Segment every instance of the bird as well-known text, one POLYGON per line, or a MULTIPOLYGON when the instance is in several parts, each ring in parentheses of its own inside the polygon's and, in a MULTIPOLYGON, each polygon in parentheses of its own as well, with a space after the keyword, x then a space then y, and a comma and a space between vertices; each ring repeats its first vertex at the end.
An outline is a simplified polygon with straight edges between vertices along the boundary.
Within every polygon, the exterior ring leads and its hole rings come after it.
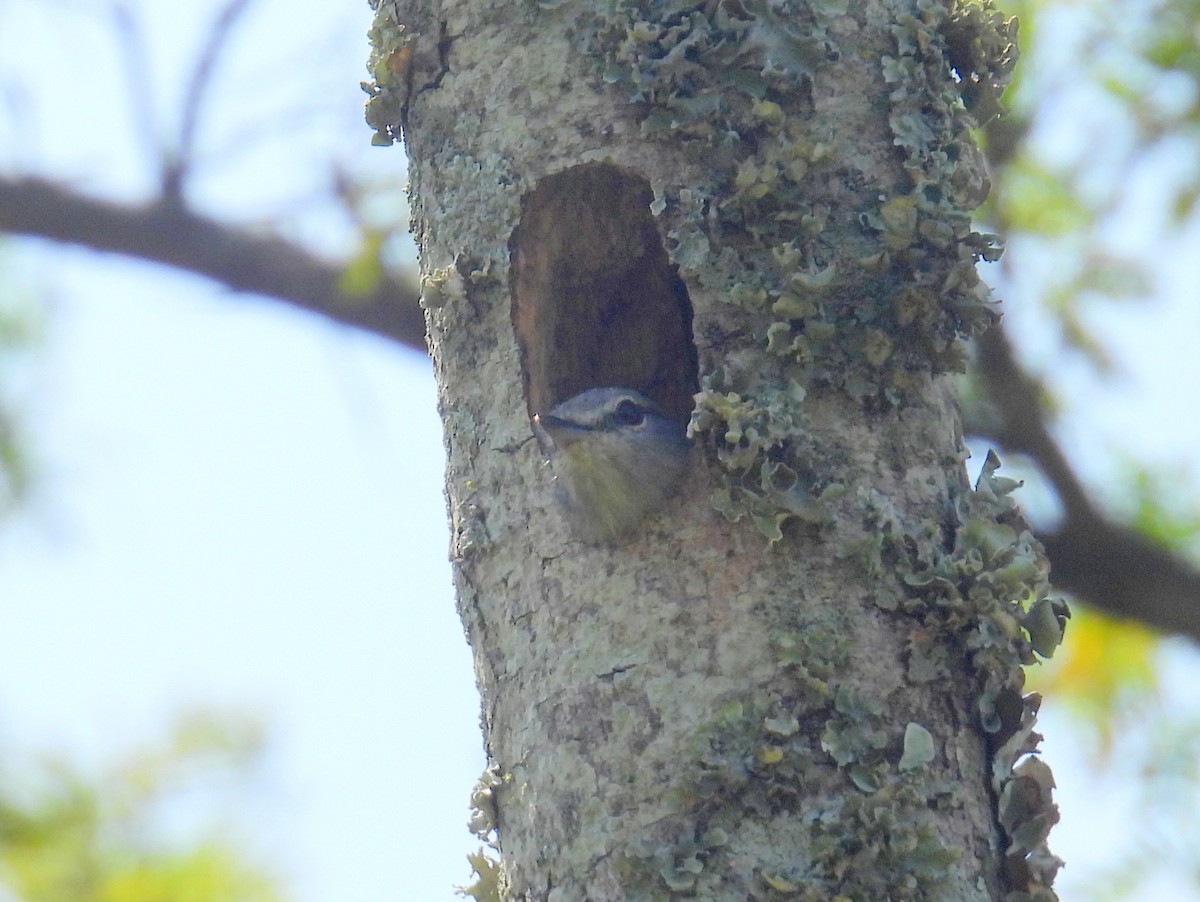
POLYGON ((689 467, 690 447, 684 423, 669 416, 654 402, 636 390, 618 387, 602 387, 585 390, 532 419, 539 443, 548 456, 555 477, 557 501, 577 537, 588 544, 615 544, 628 537, 647 515, 659 509, 677 492, 689 467))

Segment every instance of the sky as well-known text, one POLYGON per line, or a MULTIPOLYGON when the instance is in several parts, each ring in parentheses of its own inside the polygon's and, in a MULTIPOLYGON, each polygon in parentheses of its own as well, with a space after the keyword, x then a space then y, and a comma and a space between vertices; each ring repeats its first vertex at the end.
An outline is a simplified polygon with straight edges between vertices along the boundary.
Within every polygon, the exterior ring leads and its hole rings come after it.
MULTIPOLYGON (((201 279, 82 251, 22 243, 20 255, 5 252, 6 283, 36 287, 46 298, 45 337, 23 376, 26 420, 39 479, 28 507, 0 528, 0 749, 9 765, 21 750, 59 753, 96 769, 133 747, 161 738, 173 714, 196 707, 250 712, 268 724, 265 769, 241 803, 232 831, 269 863, 296 902, 448 900, 469 877, 464 855, 479 844, 466 830, 468 792, 484 766, 470 656, 453 604, 442 481, 442 443, 430 368, 423 356, 261 299, 233 295, 201 279)), ((361 115, 368 4, 258 0, 236 33, 201 122, 192 201, 241 222, 283 218, 289 233, 336 256, 350 248, 353 226, 320 199, 332 176, 328 161, 361 175, 402 180, 403 152, 373 148, 361 115)), ((11 0, 0 8, 0 84, 24 86, 0 99, 0 166, 54 175, 102 196, 133 200, 150 195, 156 149, 171 142, 186 74, 215 6, 201 0, 134 6, 148 49, 148 67, 129 84, 109 14, 85 1, 51 10, 33 0, 11 0)), ((1165 300, 1148 309, 1104 308, 1095 327, 1119 339, 1127 380, 1101 385, 1068 362, 1060 375, 1087 415, 1065 423, 1065 435, 1082 447, 1121 448, 1196 472, 1200 419, 1183 417, 1198 377, 1164 364, 1188 358, 1200 325, 1196 305, 1165 300)), ((1042 724, 1065 818, 1051 844, 1071 862, 1061 884, 1116 855, 1103 836, 1118 836, 1136 800, 1122 798, 1120 785, 1095 778, 1065 719, 1051 708, 1042 724)), ((1181 645, 1170 648, 1168 703, 1186 709, 1197 670, 1193 653, 1181 645)), ((1008 312, 1013 329, 1028 335, 1031 366, 1054 366, 1033 307, 1008 312)), ((1080 470, 1103 475, 1109 456, 1081 454, 1080 470)), ((1014 258, 1035 270, 1037 249, 1013 247, 1014 258)), ((1154 898, 1190 899, 1169 883, 1154 898)))
MULTIPOLYGON (((98 770, 134 748, 161 741, 173 716, 194 708, 242 712, 265 719, 268 737, 263 772, 238 805, 234 837, 275 872, 297 902, 453 899, 453 885, 470 882, 464 854, 479 845, 466 829, 469 790, 485 767, 470 654, 455 612, 447 554, 441 437, 430 367, 424 356, 260 299, 232 295, 201 279, 78 250, 41 246, 6 254, 6 278, 48 292, 44 343, 25 377, 25 420, 39 477, 29 506, 0 529, 0 746, 11 769, 20 750, 57 753, 98 770)), ((244 220, 283 214, 291 232, 336 255, 350 246, 350 225, 315 201, 333 177, 327 161, 402 181, 403 154, 371 147, 361 111, 369 7, 259 1, 248 16, 212 89, 212 120, 200 120, 194 202, 244 220), (271 20, 282 15, 305 33, 274 41, 271 20), (291 97, 271 73, 282 63, 298 74, 291 97), (298 48, 323 66, 288 58, 298 48), (260 59, 249 47, 273 48, 260 59)), ((88 62, 94 69, 12 103, 25 118, 19 137, 0 133, 10 167, 57 174, 83 189, 116 198, 142 198, 151 191, 150 150, 121 111, 129 92, 116 62, 110 19, 82 5, 52 13, 31 3, 0 7, 0 81, 16 73, 26 85, 50 57, 88 62), (66 104, 77 105, 72 129, 89 141, 57 141, 54 124, 66 104), (89 103, 61 96, 64 84, 86 85, 89 103)), ((142 5, 159 132, 170 136, 183 75, 212 14, 211 3, 142 5)))

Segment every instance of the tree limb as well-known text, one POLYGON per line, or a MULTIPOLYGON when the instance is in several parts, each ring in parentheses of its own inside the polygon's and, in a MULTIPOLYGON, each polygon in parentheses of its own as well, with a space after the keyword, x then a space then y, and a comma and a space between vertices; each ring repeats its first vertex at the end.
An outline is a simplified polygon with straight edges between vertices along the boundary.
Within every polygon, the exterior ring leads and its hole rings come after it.
POLYGON ((994 327, 978 340, 978 370, 988 396, 1000 413, 1001 424, 988 435, 1008 449, 1032 456, 1056 491, 1065 511, 1059 527, 1040 536, 1051 562, 1052 583, 1111 615, 1139 620, 1161 630, 1186 635, 1200 642, 1200 571, 1132 529, 1111 522, 1096 509, 1045 423, 1039 384, 1019 367, 1004 332, 994 327))
MULTIPOLYGON (((47 179, 0 177, 0 230, 59 241, 148 260, 209 277, 235 290, 262 294, 425 352, 424 323, 413 286, 386 276, 367 294, 352 295, 341 289, 342 269, 317 259, 293 243, 229 226, 199 215, 168 198, 141 205, 125 205, 84 197, 47 179)), ((1041 416, 1040 385, 1017 365, 1006 337, 994 328, 979 340, 979 372, 989 397, 1001 414, 1001 426, 986 433, 1005 448, 1032 456, 1052 484, 1064 507, 1064 520, 1055 530, 1040 536, 1050 557, 1054 584, 1112 615, 1137 619, 1159 629, 1200 639, 1200 571, 1128 528, 1109 522, 1094 506, 1041 416)))
POLYGON ((40 237, 155 262, 206 276, 235 290, 267 295, 335 321, 371 332, 425 353, 424 321, 414 286, 383 274, 371 291, 353 295, 342 288, 343 268, 318 259, 292 242, 230 226, 196 214, 169 197, 140 205, 124 205, 82 196, 54 182, 34 177, 14 178, 0 176, 0 231, 40 237))
POLYGON ((180 196, 191 164, 200 114, 206 92, 211 83, 219 58, 238 19, 249 7, 253 0, 228 0, 211 27, 193 71, 186 90, 178 141, 173 160, 169 160, 165 168, 162 192, 165 196, 180 196))

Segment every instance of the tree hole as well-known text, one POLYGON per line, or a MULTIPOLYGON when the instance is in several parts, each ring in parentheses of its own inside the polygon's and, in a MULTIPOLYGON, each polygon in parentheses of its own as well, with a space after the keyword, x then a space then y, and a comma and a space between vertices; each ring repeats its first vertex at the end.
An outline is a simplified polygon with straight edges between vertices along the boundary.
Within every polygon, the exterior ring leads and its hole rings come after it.
POLYGON ((545 178, 523 199, 521 219, 509 245, 512 258, 513 319, 530 415, 544 411, 586 389, 613 385, 638 390, 655 401, 669 414, 685 421, 690 415, 697 386, 697 356, 692 336, 692 308, 685 286, 668 258, 650 208, 653 196, 648 182, 631 171, 606 163, 588 163, 545 178))

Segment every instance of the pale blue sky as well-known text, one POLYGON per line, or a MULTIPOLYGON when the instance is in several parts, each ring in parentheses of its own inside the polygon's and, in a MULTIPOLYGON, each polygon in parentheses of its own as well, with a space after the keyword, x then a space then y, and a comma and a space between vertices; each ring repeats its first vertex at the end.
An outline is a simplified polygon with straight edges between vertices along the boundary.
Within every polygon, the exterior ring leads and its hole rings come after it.
MULTIPOLYGON (((429 367, 423 357, 259 300, 230 295, 202 280, 83 252, 44 247, 15 263, 51 293, 45 353, 32 369, 27 415, 41 478, 29 508, 0 531, 0 749, 59 750, 82 762, 99 762, 161 734, 171 714, 188 705, 228 706, 262 713, 270 724, 269 769, 247 802, 240 828, 284 876, 296 902, 446 900, 469 878, 463 855, 478 844, 465 830, 468 792, 483 766, 470 657, 452 600, 442 490, 442 446, 429 367)), ((371 148, 361 114, 368 4, 260 0, 234 44, 204 122, 195 199, 204 208, 251 219, 285 212, 291 232, 334 254, 348 246, 349 225, 319 200, 332 158, 348 171, 402 176, 402 151, 371 148)), ((132 130, 110 30, 87 2, 57 13, 31 0, 13 0, 0 9, 0 84, 19 75, 30 93, 12 98, 0 123, 1 163, 62 176, 109 197, 145 196, 149 151, 132 130)), ((1192 396, 1197 377, 1171 368, 1191 356, 1200 323, 1195 303, 1162 304, 1162 319, 1113 307, 1097 326, 1120 339, 1135 380, 1099 392, 1084 371, 1062 367, 1084 414, 1065 428, 1085 448, 1116 444, 1195 469, 1200 429, 1192 396)), ((1051 845, 1072 860, 1063 882, 1111 854, 1101 836, 1119 834, 1125 813, 1117 786, 1094 783, 1052 710, 1044 729, 1065 815, 1051 845)), ((172 123, 181 81, 214 6, 213 2, 143 3, 158 122, 172 123)), ((1008 316, 1035 339, 1041 328, 1032 309, 1014 305, 1008 316)), ((1080 468, 1103 473, 1106 457, 1084 452, 1080 468)), ((1195 674, 1194 656, 1178 651, 1177 672, 1195 674)), ((1027 266, 1036 249, 1016 247, 1010 263, 1027 266)))
MULTIPOLYGON (((263 715, 269 726, 268 770, 243 809, 239 832, 284 878, 297 902, 452 899, 452 885, 469 880, 464 854, 479 844, 466 831, 468 793, 484 765, 470 657, 454 608, 446 551, 440 431, 429 364, 423 356, 257 299, 231 296, 203 280, 83 252, 45 246, 14 267, 49 290, 51 311, 44 356, 33 369, 26 413, 41 477, 29 508, 0 532, 0 741, 11 764, 16 749, 54 751, 97 764, 161 736, 171 716, 187 706, 227 707, 263 715)), ((403 178, 403 153, 372 148, 361 115, 368 5, 259 1, 235 42, 202 125, 195 200, 230 217, 274 216, 282 204, 289 230, 335 254, 349 246, 349 225, 316 198, 331 181, 330 160, 352 170, 403 178), (285 22, 286 41, 271 34, 271 16, 285 22)), ((148 147, 133 140, 105 15, 17 2, 0 11, 0 75, 36 89, 15 103, 19 135, 0 125, 10 162, 115 198, 146 195, 148 147), (44 71, 46 59, 77 68, 75 77, 44 71), (60 116, 69 118, 72 140, 62 140, 60 116)), ((161 132, 170 135, 181 82, 214 3, 144 4, 139 16, 147 30, 161 132)))

